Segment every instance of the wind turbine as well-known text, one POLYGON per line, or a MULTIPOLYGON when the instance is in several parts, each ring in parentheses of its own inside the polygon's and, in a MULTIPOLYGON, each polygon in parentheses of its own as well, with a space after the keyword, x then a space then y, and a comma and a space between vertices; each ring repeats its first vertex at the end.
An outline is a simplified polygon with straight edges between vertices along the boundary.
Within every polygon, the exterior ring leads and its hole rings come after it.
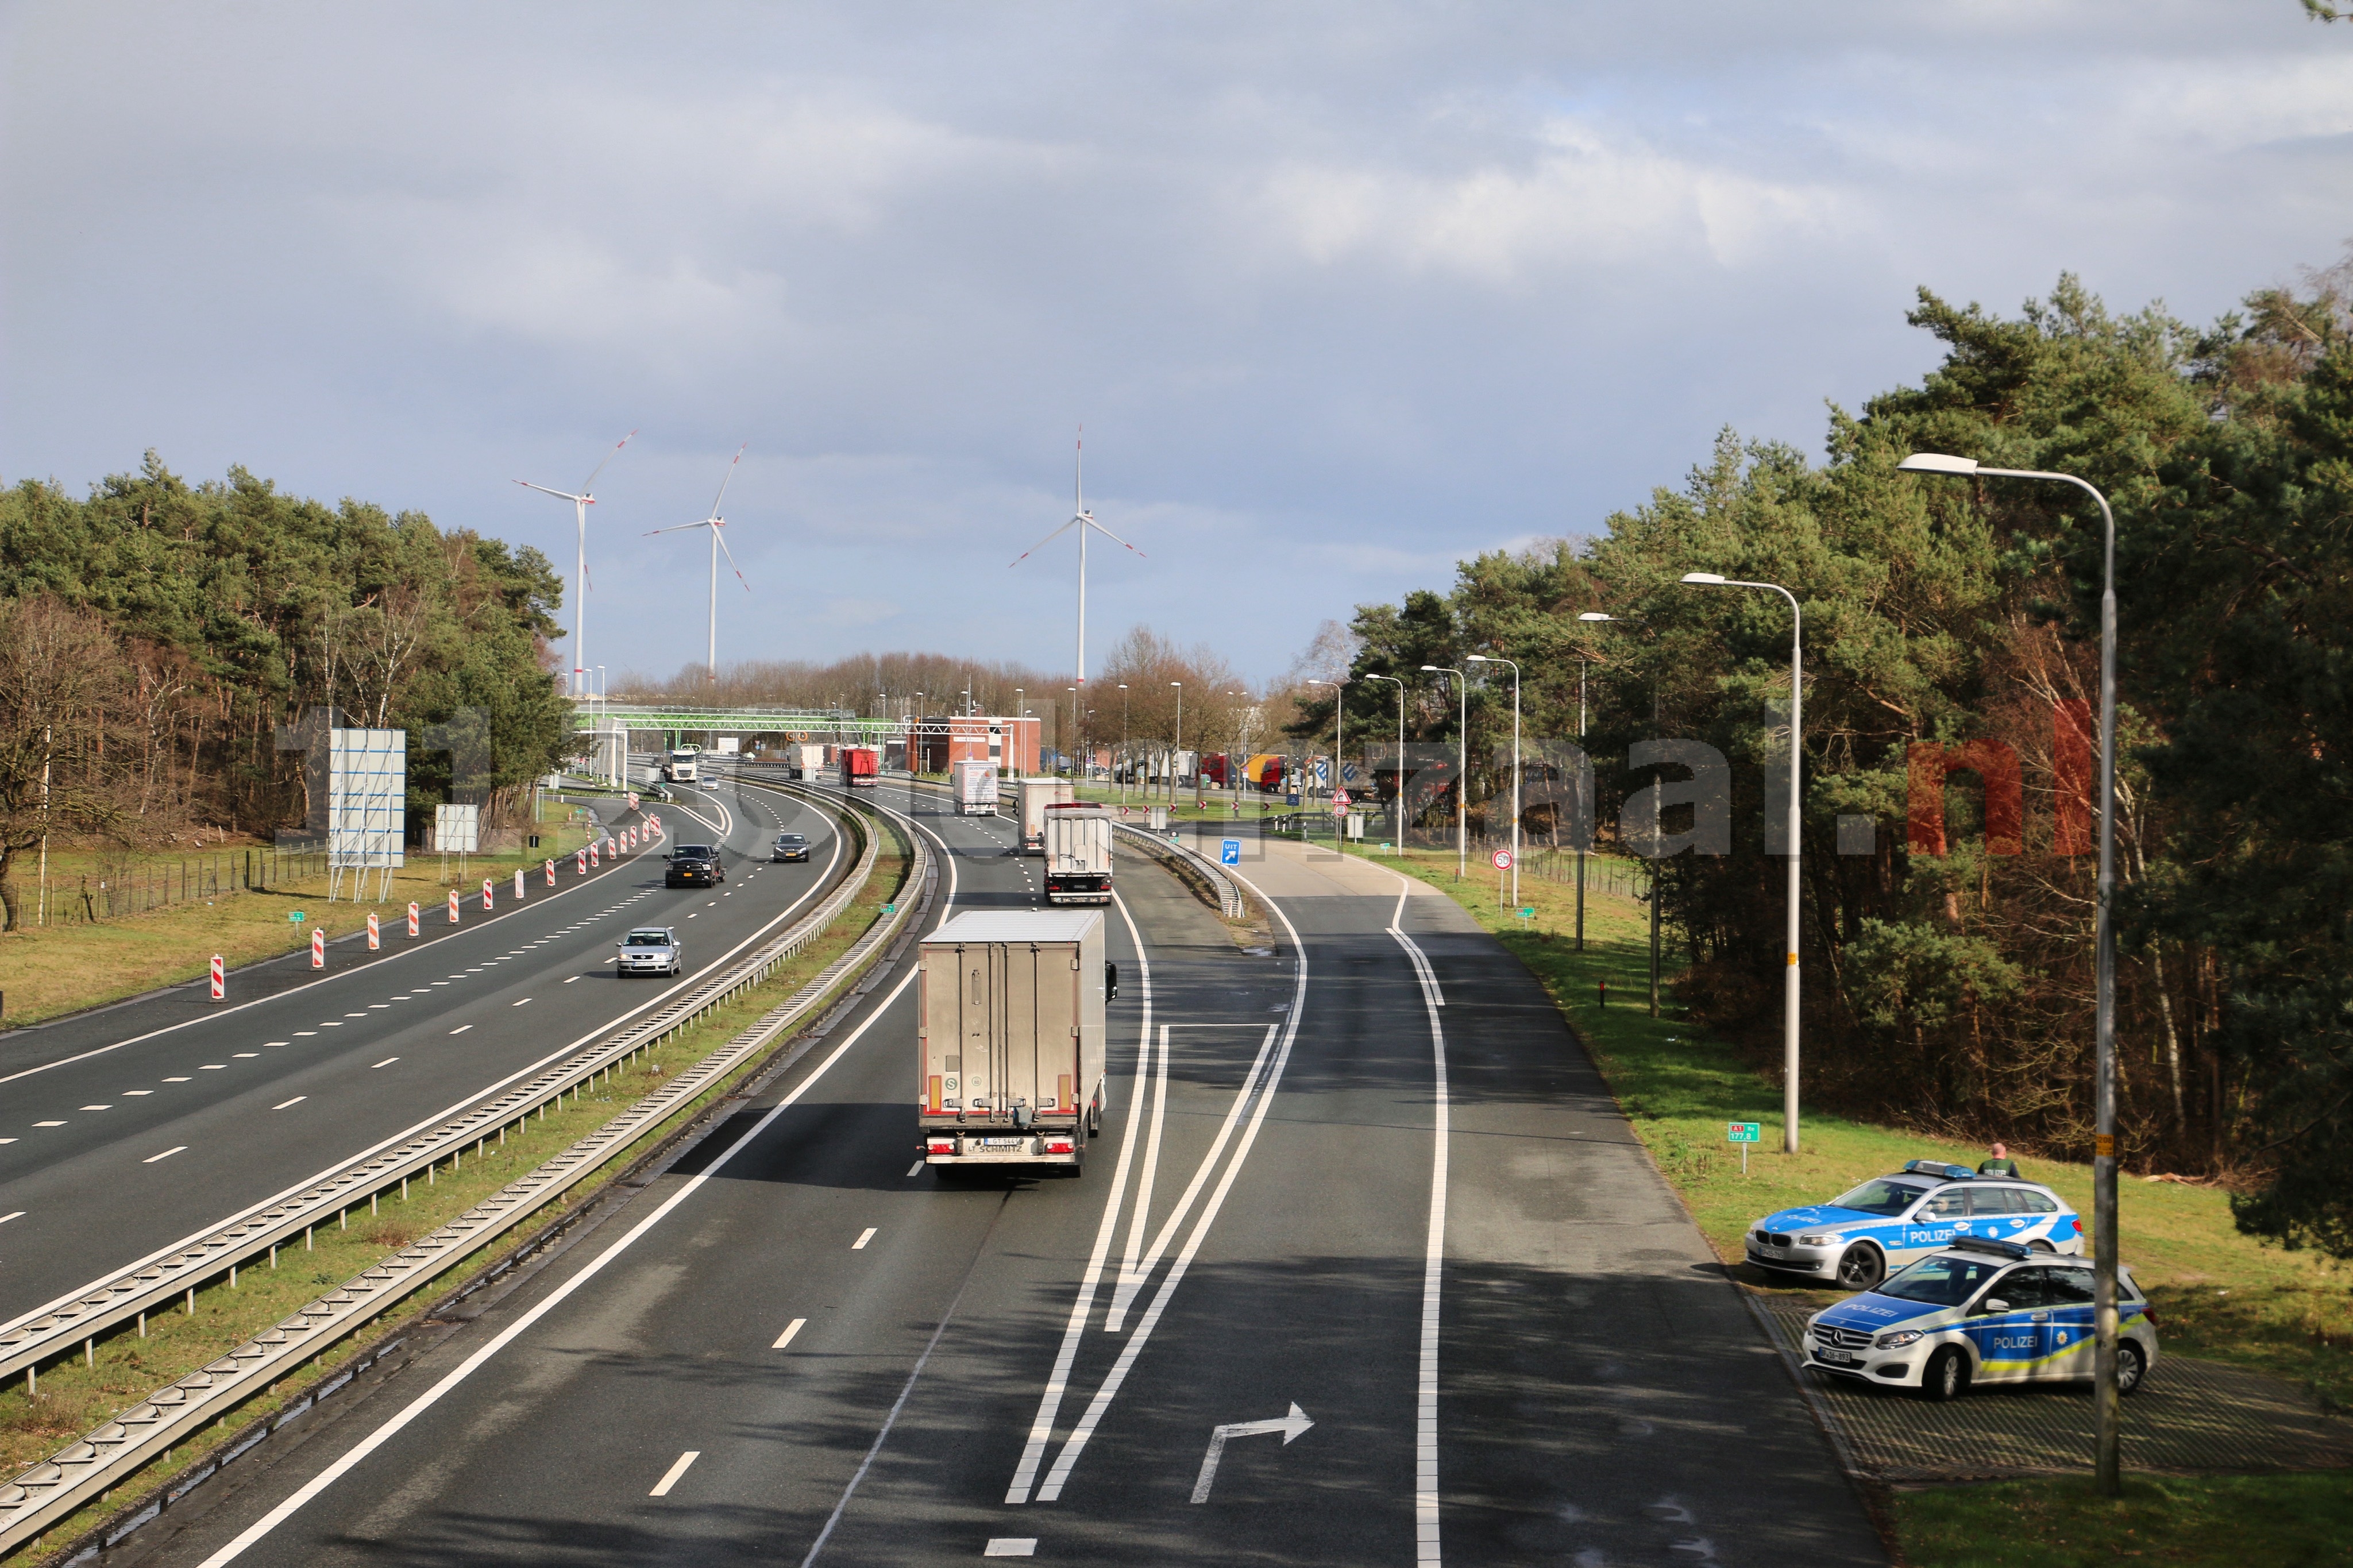
POLYGON ((586 508, 594 503, 593 484, 604 467, 638 432, 634 429, 624 437, 595 468, 578 493, 564 492, 519 479, 513 481, 533 490, 574 501, 577 531, 575 575, 571 585, 575 602, 575 696, 586 696, 588 667, 585 653, 585 607, 586 585, 585 542, 586 508))
MULTIPOLYGON (((1082 476, 1082 426, 1077 448, 1074 485, 1074 515, 1008 565, 1015 566, 1073 526, 1079 529, 1079 563, 1077 612, 1076 673, 1078 686, 1082 692, 1084 685, 1084 666, 1087 542, 1089 530, 1100 532, 1141 557, 1145 554, 1100 524, 1083 506, 1082 476)), ((1082 699, 1074 697, 1074 715, 1082 699)))
POLYGON ((723 533, 724 523, 719 512, 721 500, 744 450, 749 446, 747 441, 732 459, 713 503, 711 515, 697 522, 649 531, 645 536, 704 528, 710 529, 711 544, 709 679, 715 684, 716 570, 721 552, 726 552, 729 565, 749 594, 749 586, 723 542, 723 533))

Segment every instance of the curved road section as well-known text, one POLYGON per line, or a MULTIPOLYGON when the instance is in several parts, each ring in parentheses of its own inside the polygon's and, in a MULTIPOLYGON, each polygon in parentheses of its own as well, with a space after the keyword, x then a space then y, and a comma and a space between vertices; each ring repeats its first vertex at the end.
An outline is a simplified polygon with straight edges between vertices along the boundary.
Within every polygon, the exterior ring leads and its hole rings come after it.
MULTIPOLYGON (((1878 1539, 1768 1345, 1535 982, 1449 902, 1360 860, 1272 843, 1241 869, 1277 916, 1273 954, 1243 952, 1195 899, 1142 858, 1124 860, 1106 947, 1120 966, 1110 1114, 1082 1177, 939 1177, 917 1160, 911 1107, 914 997, 904 961, 825 1039, 655 1180, 403 1371, 227 1473, 118 1550, 117 1561, 190 1565, 955 1563, 992 1555, 1118 1563, 1883 1563, 1878 1539)), ((1009 824, 947 816, 937 795, 894 785, 876 791, 947 852, 939 919, 961 908, 1034 906, 1037 862, 1012 855, 1009 824)))

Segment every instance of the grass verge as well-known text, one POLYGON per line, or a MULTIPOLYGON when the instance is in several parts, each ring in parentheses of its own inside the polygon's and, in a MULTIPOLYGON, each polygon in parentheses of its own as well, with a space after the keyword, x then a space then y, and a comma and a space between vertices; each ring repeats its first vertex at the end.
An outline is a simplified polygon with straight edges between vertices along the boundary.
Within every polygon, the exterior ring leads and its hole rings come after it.
MULTIPOLYGON (((1536 911, 1526 921, 1499 902, 1495 874, 1482 868, 1458 882, 1451 854, 1413 851, 1372 858, 1444 889, 1532 970, 1587 1046, 1641 1139, 1736 1279, 1758 1290, 1792 1290, 1746 1264, 1740 1236, 1753 1220, 1778 1208, 1820 1201, 1914 1157, 1976 1163, 1983 1151, 1953 1141, 1823 1112, 1805 1111, 1801 1153, 1779 1153, 1780 1089, 1672 1005, 1670 987, 1657 1019, 1647 1011, 1648 938, 1643 908, 1630 899, 1588 896, 1586 952, 1574 947, 1573 888, 1524 879, 1518 907, 1536 911), (1725 1133, 1734 1121, 1763 1122, 1767 1141, 1750 1154, 1746 1174, 1725 1133)), ((2122 1504, 2097 1503, 2076 1479, 1901 1493, 1894 1515, 1906 1556, 1917 1564, 2055 1564, 2117 1560, 2208 1563, 2345 1562, 2353 1476, 2327 1474, 2178 1479, 2137 1478, 2122 1504), (2314 1499, 2327 1499, 2338 1528, 2327 1555, 2295 1555, 2331 1536, 2316 1529, 2314 1499)), ((2353 1270, 2312 1252, 2286 1252, 2238 1233, 2224 1192, 2126 1179, 2120 1195, 2121 1254, 2159 1308, 2164 1353, 2227 1361, 2299 1381, 2333 1406, 2353 1405, 2353 1270)), ((2086 1215, 2091 1209, 2091 1168, 2027 1155, 2021 1164, 2086 1215)))
MULTIPOLYGON (((35 1023, 199 978, 217 952, 231 969, 299 950, 322 928, 332 940, 360 928, 372 910, 388 924, 414 900, 431 916, 457 884, 455 858, 445 880, 438 854, 417 853, 396 874, 386 900, 362 905, 348 899, 326 904, 327 879, 322 875, 265 889, 243 890, 98 921, 34 927, 0 933, 0 994, 5 995, 5 1023, 11 1027, 35 1023), (297 910, 307 917, 301 923, 289 920, 297 910)), ((545 858, 572 854, 589 838, 588 827, 565 820, 566 807, 551 801, 540 829, 543 848, 469 857, 466 891, 478 894, 480 879, 491 878, 508 894, 515 869, 535 870, 545 858)), ((95 854, 53 856, 53 880, 99 865, 95 854)), ((242 851, 221 850, 225 861, 242 851)))
MULTIPOLYGON (((831 929, 759 987, 639 1056, 633 1067, 557 1105, 480 1156, 348 1214, 348 1228, 321 1228, 309 1251, 298 1241, 281 1250, 275 1266, 244 1269, 234 1289, 222 1280, 195 1293, 193 1312, 179 1309, 149 1316, 144 1338, 129 1327, 96 1342, 90 1363, 78 1359, 41 1371, 38 1395, 28 1396, 21 1379, 0 1392, 0 1479, 42 1459, 166 1384, 183 1377, 469 1209, 594 1131, 681 1068, 710 1054, 849 948, 902 891, 908 853, 893 824, 868 885, 831 929)), ((115 1489, 118 1500, 146 1495, 195 1467, 251 1425, 285 1408, 375 1343, 417 1327, 426 1308, 473 1278, 551 1219, 588 1204, 642 1156, 759 1068, 763 1054, 647 1131, 590 1178, 387 1307, 326 1354, 115 1489)), ((27 1546, 7 1558, 10 1564, 45 1563, 112 1516, 121 1503, 100 1500, 48 1530, 45 1546, 27 1546)))

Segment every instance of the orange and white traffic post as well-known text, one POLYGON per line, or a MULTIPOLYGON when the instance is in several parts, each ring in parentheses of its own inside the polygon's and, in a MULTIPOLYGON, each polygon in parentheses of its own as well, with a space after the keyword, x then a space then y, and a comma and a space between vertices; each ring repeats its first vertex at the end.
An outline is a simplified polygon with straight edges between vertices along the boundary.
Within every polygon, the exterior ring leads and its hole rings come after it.
POLYGON ((367 946, 369 951, 378 951, 381 947, 379 920, 377 914, 372 911, 366 916, 367 946))
POLYGON ((545 861, 544 874, 545 885, 550 888, 556 887, 556 872, 554 860, 551 858, 545 861))
POLYGON ((420 906, 417 902, 412 901, 407 904, 406 916, 406 934, 413 939, 421 935, 420 906))
POLYGON ((514 873, 514 896, 519 902, 525 897, 525 872, 519 867, 514 873))
POLYGON ((494 883, 492 879, 485 878, 482 882, 481 896, 481 907, 486 911, 493 910, 493 892, 494 883))
POLYGON ((459 895, 458 890, 452 888, 448 894, 448 922, 454 925, 460 921, 459 895))
POLYGON ((209 966, 209 985, 211 1000, 217 1001, 225 1000, 225 963, 222 955, 216 954, 211 956, 209 966))
POLYGON ((311 935, 311 965, 314 970, 325 968, 325 937, 322 930, 314 929, 311 935))
POLYGON ((585 847, 575 852, 575 875, 586 875, 588 868, 589 858, 589 850, 585 847))

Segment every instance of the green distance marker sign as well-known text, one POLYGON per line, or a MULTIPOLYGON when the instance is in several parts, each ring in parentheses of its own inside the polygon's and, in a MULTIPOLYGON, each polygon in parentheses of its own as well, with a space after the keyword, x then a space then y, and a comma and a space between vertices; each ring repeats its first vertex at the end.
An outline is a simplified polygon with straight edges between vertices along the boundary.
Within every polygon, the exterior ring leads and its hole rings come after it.
POLYGON ((1761 1122, 1729 1122, 1727 1126, 1727 1142, 1736 1144, 1752 1144, 1761 1142, 1761 1122))

